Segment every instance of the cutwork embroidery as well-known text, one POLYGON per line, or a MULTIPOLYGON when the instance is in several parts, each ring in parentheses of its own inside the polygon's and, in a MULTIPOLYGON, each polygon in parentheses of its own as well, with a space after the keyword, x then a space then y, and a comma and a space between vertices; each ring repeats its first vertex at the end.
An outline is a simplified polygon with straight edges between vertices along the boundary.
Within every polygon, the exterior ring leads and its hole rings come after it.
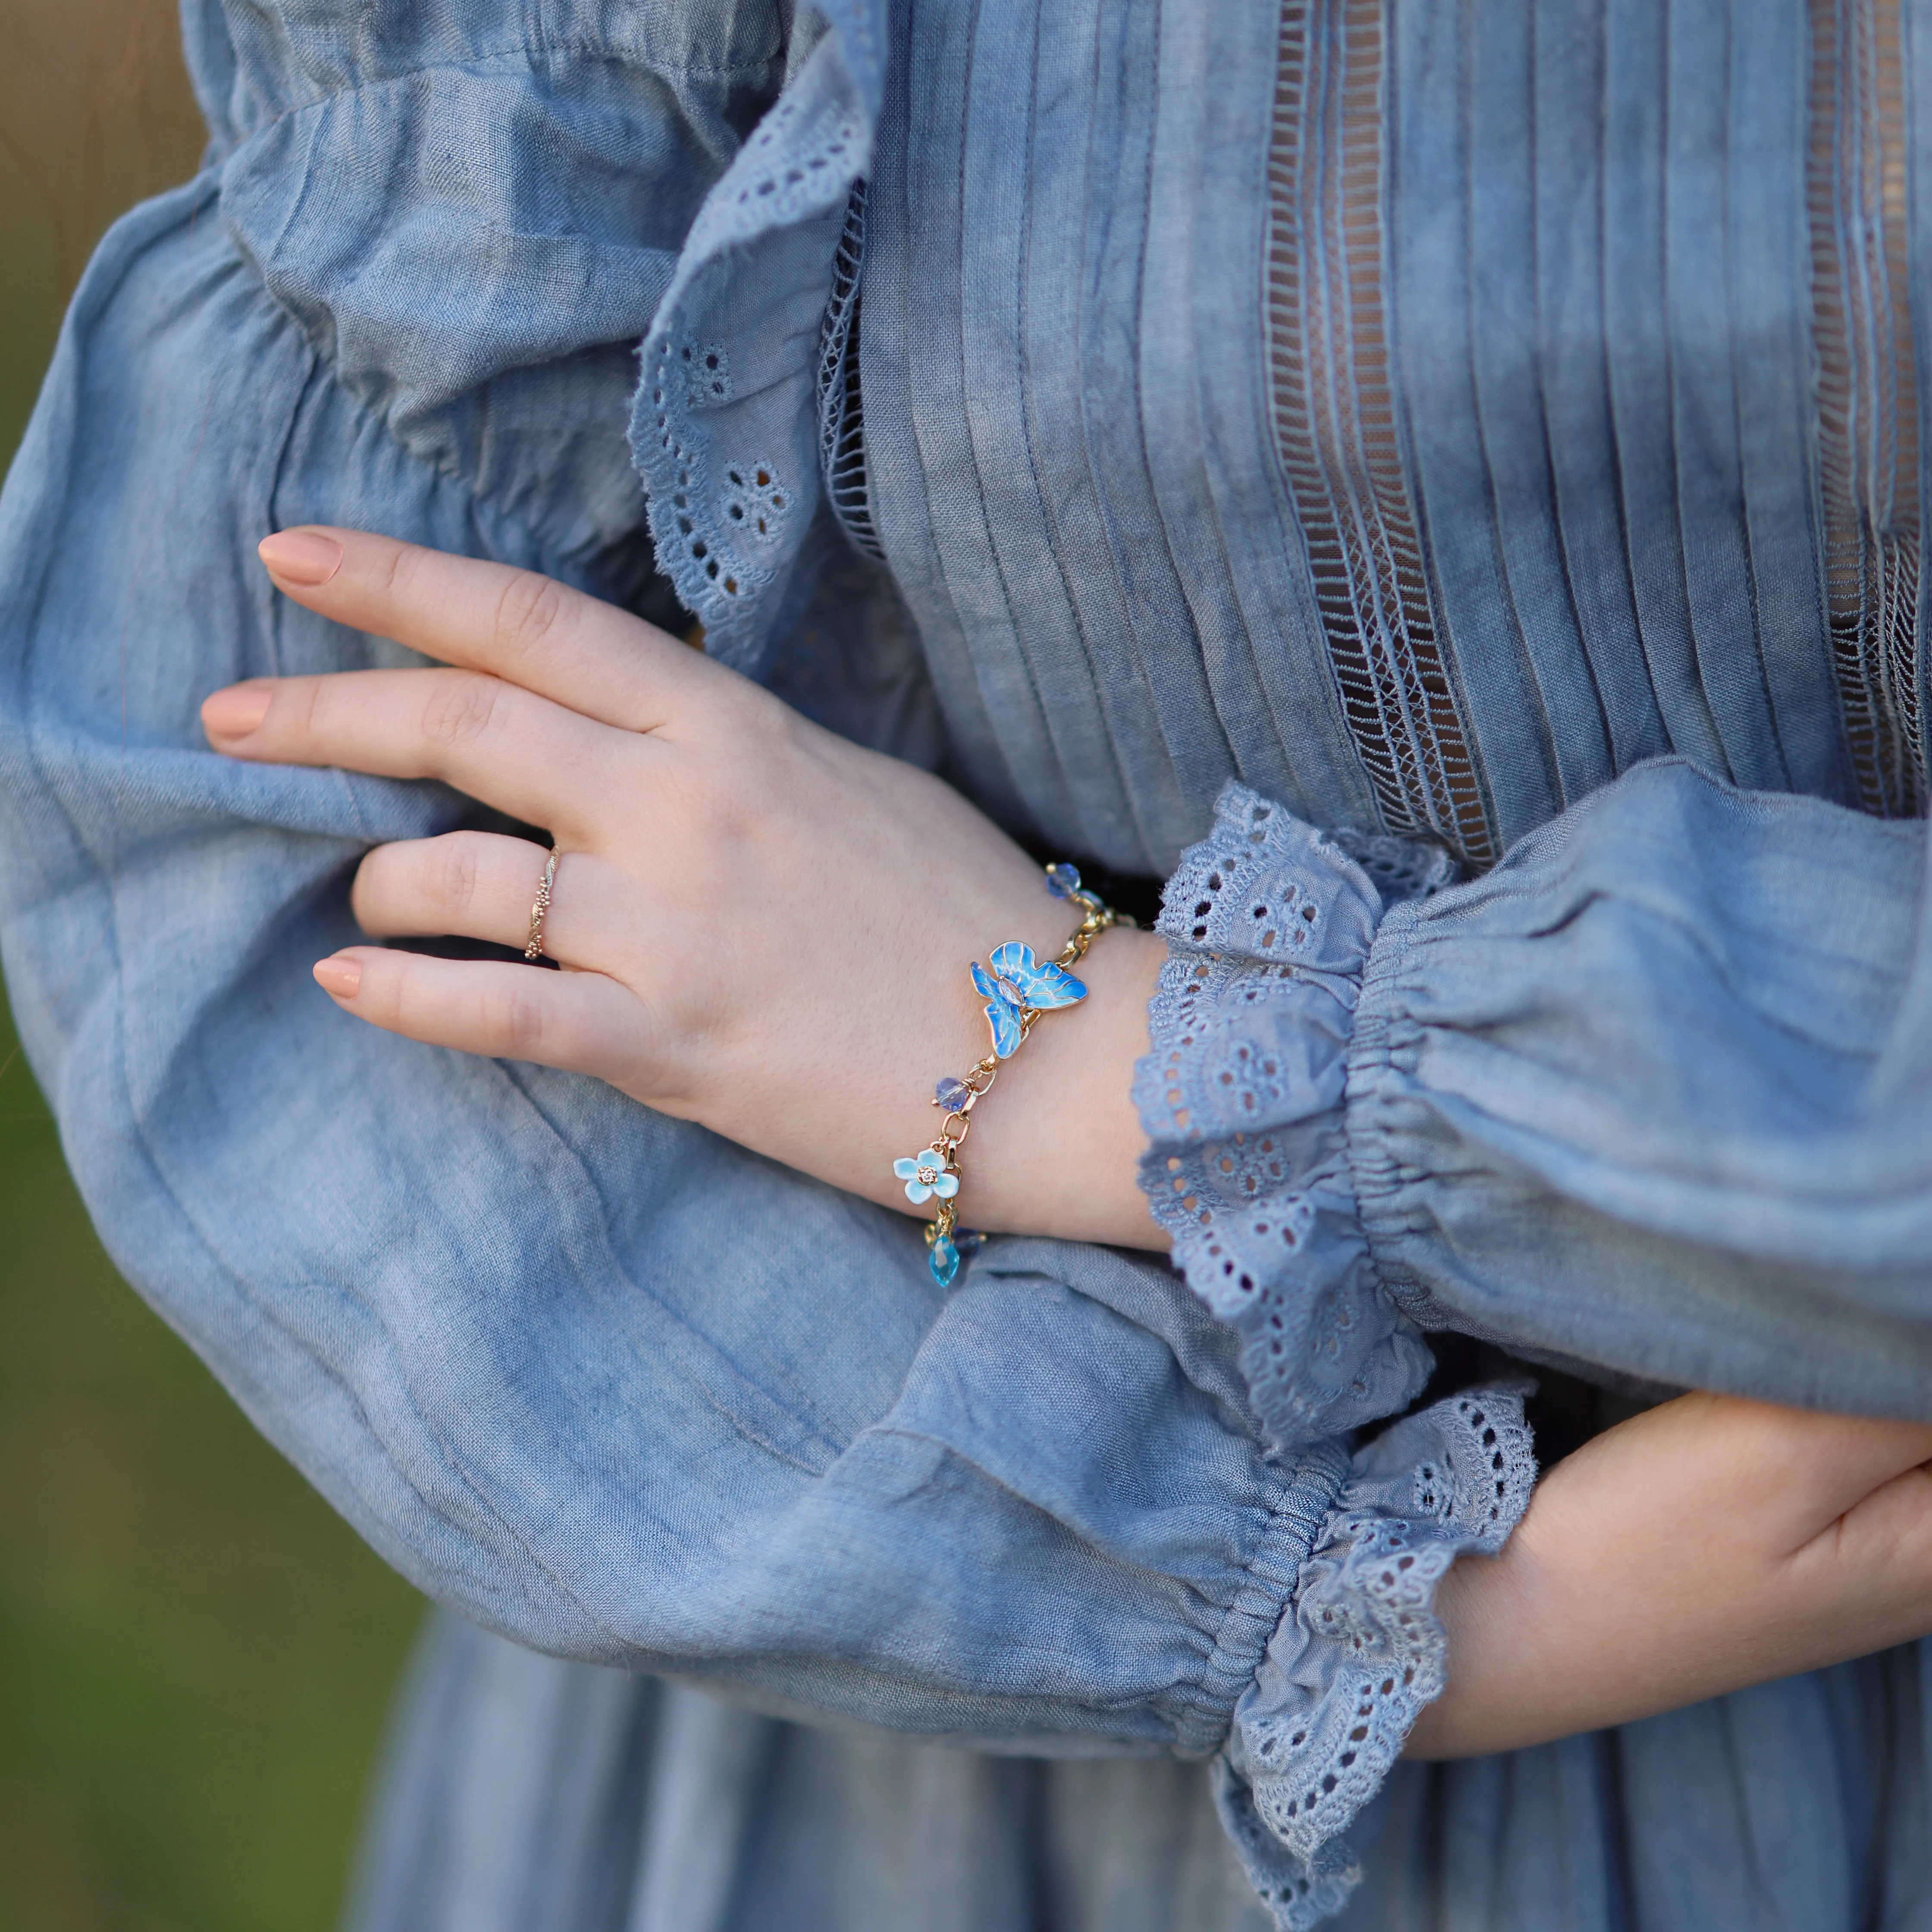
MULTIPOLYGON (((1137 1068, 1134 1094, 1151 1143, 1142 1180, 1188 1284, 1240 1336, 1242 1367, 1254 1410, 1276 1451, 1292 1454, 1399 1411, 1420 1390, 1432 1362, 1426 1345, 1378 1281, 1360 1225, 1342 1119, 1346 1058, 1361 976, 1384 902, 1366 867, 1397 898, 1426 895, 1452 881, 1456 868, 1440 847, 1375 835, 1323 836, 1252 790, 1229 784, 1208 838, 1186 851, 1167 886, 1159 928, 1172 947, 1150 1016, 1153 1052, 1137 1068)), ((1462 1550, 1499 1548, 1525 1508, 1536 1472, 1516 1390, 1473 1390, 1395 1425, 1360 1454, 1315 1537, 1261 1668, 1238 1705, 1216 1801, 1250 1878, 1285 1928, 1311 1927, 1340 1909, 1359 1871, 1340 1834, 1388 1772, 1420 1712, 1442 1688, 1444 1635, 1430 1607, 1436 1586, 1462 1550)))
POLYGON ((1270 200, 1267 289, 1274 421, 1278 452, 1304 539, 1320 616, 1349 728, 1390 832, 1432 834, 1468 860, 1485 863, 1496 856, 1474 763, 1430 604, 1420 537, 1399 451, 1381 288, 1384 46, 1382 0, 1285 0, 1280 17, 1276 87, 1269 160, 1270 200))
POLYGON ((1268 1657, 1238 1712, 1232 1751, 1252 1784, 1256 1811, 1283 1845, 1312 1870, 1334 1857, 1335 1842, 1387 1777, 1420 1712, 1446 1686, 1446 1635, 1431 1606, 1436 1585, 1461 1553, 1498 1552, 1526 1510, 1538 1473, 1519 1384, 1471 1390, 1396 1424, 1359 1456, 1301 1570, 1292 1610, 1270 1644, 1268 1657))
POLYGON ((1808 175, 1821 486, 1828 615, 1835 669, 1862 806, 1887 817, 1922 814, 1928 800, 1917 622, 1920 526, 1916 358, 1910 312, 1906 162, 1898 0, 1811 0, 1810 140, 1808 175))
MULTIPOLYGON (((1149 1016, 1152 1051, 1138 1066, 1133 1094, 1150 1142, 1141 1172, 1154 1219, 1171 1236, 1175 1263, 1212 1312, 1237 1329, 1253 1406, 1274 1442, 1292 1447, 1399 1410, 1423 1385, 1431 1359, 1418 1333, 1400 1315, 1377 1282, 1358 1224, 1341 1115, 1346 1053, 1360 980, 1384 902, 1370 880, 1333 841, 1256 794, 1232 784, 1223 793, 1210 837, 1186 853, 1168 885, 1158 929, 1173 944, 1149 1016)), ((1362 841, 1392 888, 1430 891, 1454 874, 1441 848, 1376 838, 1362 841)))
POLYGON ((884 560, 872 513, 860 373, 860 328, 866 185, 862 178, 854 182, 835 261, 833 290, 823 327, 818 375, 821 472, 827 497, 849 539, 868 557, 884 560))
POLYGON ((867 138, 866 122, 856 108, 835 100, 820 100, 811 120, 799 98, 788 93, 767 112, 732 166, 736 191, 708 198, 694 224, 683 252, 689 258, 706 256, 819 212, 830 190, 839 185, 851 158, 861 155, 867 138))
POLYGON ((865 164, 878 74, 868 9, 827 0, 834 32, 822 40, 748 138, 700 208, 644 348, 642 379, 630 419, 632 449, 649 496, 650 525, 659 562, 683 604, 704 623, 707 650, 741 669, 756 668, 773 591, 787 580, 818 500, 812 368, 808 360, 777 382, 765 364, 760 310, 734 296, 762 238, 811 220, 825 230, 826 289, 831 282, 830 250, 855 178, 865 164), (759 381, 748 393, 740 391, 731 364, 757 345, 759 381))

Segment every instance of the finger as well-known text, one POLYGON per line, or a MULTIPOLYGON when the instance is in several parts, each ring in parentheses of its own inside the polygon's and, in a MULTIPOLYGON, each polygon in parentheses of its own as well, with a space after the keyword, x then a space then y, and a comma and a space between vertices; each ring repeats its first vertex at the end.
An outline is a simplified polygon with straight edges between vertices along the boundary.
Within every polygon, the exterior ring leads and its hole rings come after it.
POLYGON ((656 729, 681 700, 731 675, 676 639, 622 610, 532 572, 436 551, 377 535, 308 526, 265 538, 259 550, 278 588, 306 607, 356 628, 382 635, 453 665, 489 671, 611 725, 638 732, 656 729))
POLYGON ((1892 1641, 1920 1634, 1932 1626, 1932 1472, 1916 1466, 1882 1483, 1796 1555, 1794 1566, 1799 1575, 1828 1564, 1855 1576, 1868 1603, 1882 1595, 1906 1602, 1924 1622, 1892 1641))
POLYGON ((487 1057, 519 1060, 595 1076, 617 1085, 635 1084, 631 1073, 644 1064, 644 1012, 636 999, 614 981, 596 973, 540 971, 516 962, 453 962, 380 948, 351 948, 317 964, 315 979, 339 1006, 380 1028, 418 1041, 487 1057))
POLYGON ((252 681, 214 693, 202 705, 203 725, 215 748, 231 756, 260 761, 338 767, 384 777, 439 779, 516 818, 556 830, 578 829, 586 800, 602 800, 638 741, 499 678, 468 671, 390 670, 252 681))
POLYGON ((1737 1398, 1720 1398, 1713 1418, 1725 1431, 1730 1479, 1740 1496, 1775 1495, 1788 1517, 1794 1542, 1803 1542, 1895 1478, 1932 1458, 1932 1428, 1919 1424, 1804 1411, 1737 1398))
POLYGON ((1839 1415, 1700 1392, 1666 1402, 1598 1438, 1570 1460, 1600 1486, 1614 1454, 1626 1472, 1598 1506, 1617 1508, 1636 1491, 1646 1490, 1652 1501, 1680 1496, 1688 1506, 1701 1506, 1769 1552, 1798 1549, 1882 1484, 1932 1457, 1932 1428, 1916 1424, 1839 1415))
MULTIPOLYGON (((523 947, 529 938, 532 910, 549 857, 545 848, 521 838, 460 831, 428 839, 395 842, 374 848, 363 858, 352 889, 351 906, 359 926, 374 938, 449 934, 523 947)), ((590 854, 560 853, 542 926, 542 950, 551 959, 578 965, 599 965, 606 956, 596 910, 609 902, 616 882, 596 876, 603 862, 590 854)))

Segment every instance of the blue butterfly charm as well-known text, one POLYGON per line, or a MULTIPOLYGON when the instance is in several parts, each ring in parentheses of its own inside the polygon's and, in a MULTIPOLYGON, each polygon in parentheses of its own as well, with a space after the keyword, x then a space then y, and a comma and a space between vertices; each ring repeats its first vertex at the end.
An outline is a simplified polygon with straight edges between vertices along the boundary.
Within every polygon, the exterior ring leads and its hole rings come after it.
POLYGON ((1038 963, 1030 947, 1015 940, 1000 944, 989 956, 990 974, 976 962, 970 968, 974 986, 988 1002, 984 1010, 991 1029, 994 1054, 1000 1060, 1016 1052, 1024 1037, 1024 1017, 1028 1010, 1048 1010, 1076 1004, 1088 995, 1085 985, 1058 963, 1038 963))

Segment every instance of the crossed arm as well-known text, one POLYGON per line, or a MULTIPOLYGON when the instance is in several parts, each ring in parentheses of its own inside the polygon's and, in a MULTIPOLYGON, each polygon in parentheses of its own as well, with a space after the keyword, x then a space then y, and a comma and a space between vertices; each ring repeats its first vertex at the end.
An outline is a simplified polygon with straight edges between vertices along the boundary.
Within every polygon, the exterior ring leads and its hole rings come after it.
MULTIPOLYGON (((315 611, 417 649, 442 668, 247 682, 211 695, 202 720, 215 748, 232 756, 442 782, 554 834, 561 853, 545 938, 561 973, 358 946, 317 964, 317 981, 347 1013, 412 1039, 583 1072, 840 1188, 904 1208, 891 1160, 931 1134, 930 1084, 984 1052, 964 964, 1007 938, 1055 951, 1067 922, 1030 860, 968 802, 931 776, 824 733, 759 688, 636 620, 544 579, 350 532, 309 530, 269 538, 262 554, 280 589, 315 611)), ((1702 1394, 1674 1402, 1609 1432, 1551 1472, 1503 1556, 1459 1564, 1438 1599, 1450 1633, 1451 1687, 1415 1732, 1412 1754, 1451 1756, 1508 1748, 1636 1717, 1889 1645, 1932 1628, 1932 1427, 1807 1414, 1702 1394)), ((1092 994, 1078 1019, 1043 1028, 1006 1071, 964 1158, 976 1225, 1122 1246, 1161 1246, 1135 1178, 1142 1136, 1127 1093, 1164 945, 1148 934, 1103 934, 1082 970, 1092 994)), ((444 933, 520 944, 543 861, 526 840, 468 832, 374 848, 358 872, 353 908, 373 938, 444 933)))

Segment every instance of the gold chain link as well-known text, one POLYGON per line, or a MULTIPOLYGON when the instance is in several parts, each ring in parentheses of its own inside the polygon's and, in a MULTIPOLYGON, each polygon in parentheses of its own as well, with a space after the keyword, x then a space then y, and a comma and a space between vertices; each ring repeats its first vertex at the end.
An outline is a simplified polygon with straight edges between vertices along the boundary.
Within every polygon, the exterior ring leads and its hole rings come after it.
MULTIPOLYGON (((976 1062, 959 1081, 968 1095, 962 1106, 946 1112, 930 1149, 940 1156, 944 1169, 957 1174, 956 1153, 970 1131, 971 1109, 994 1086, 1001 1064, 998 1054, 989 1054, 976 1062)), ((1077 892, 1070 896, 1084 909, 1082 922, 1063 947, 1054 963, 1065 969, 1080 963, 1098 934, 1116 926, 1130 926, 1134 922, 1086 892, 1077 892)), ((957 1196, 940 1200, 935 1218, 926 1226, 926 1240, 930 1247, 942 1238, 951 1239, 957 1226, 957 1196)), ((1023 1046, 1043 1010, 1028 1008, 1021 1015, 1021 1042, 1023 1046)))

